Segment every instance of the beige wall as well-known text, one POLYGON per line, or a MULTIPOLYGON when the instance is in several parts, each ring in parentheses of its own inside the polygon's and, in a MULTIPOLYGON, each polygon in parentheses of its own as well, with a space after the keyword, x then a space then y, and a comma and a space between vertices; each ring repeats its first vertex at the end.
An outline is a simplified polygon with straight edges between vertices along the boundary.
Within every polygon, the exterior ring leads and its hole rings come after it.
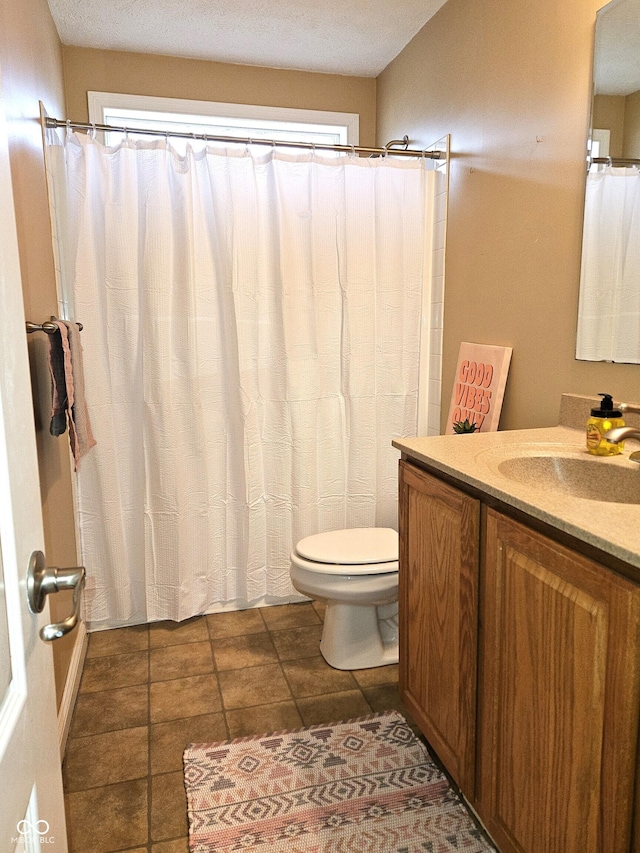
POLYGON ((626 158, 640 158, 640 91, 637 91, 625 98, 625 123, 624 146, 622 156, 626 158))
POLYGON ((76 120, 88 120, 86 91, 107 91, 130 94, 143 94, 155 96, 360 113, 360 142, 364 145, 374 145, 375 133, 376 81, 372 78, 353 77, 246 66, 162 56, 72 47, 63 47, 67 116, 76 120))
POLYGON ((594 97, 593 107, 592 124, 594 128, 610 130, 610 138, 609 157, 623 157, 625 128, 625 105, 626 100, 624 96, 598 95, 594 97))
POLYGON ((378 78, 378 138, 407 134, 425 145, 450 132, 452 151, 444 326, 443 407, 446 416, 459 344, 462 340, 512 346, 514 351, 501 424, 505 429, 556 424, 561 392, 592 394, 608 391, 618 398, 640 399, 640 366, 592 364, 574 360, 585 171, 585 143, 589 121, 592 42, 596 11, 604 0, 540 0, 532 4, 521 0, 450 0, 378 78))
MULTIPOLYGON (((26 318, 39 323, 57 312, 57 304, 39 115, 39 99, 54 111, 62 111, 64 102, 61 46, 45 0, 22 0, 18 3, 0 0, 0 63, 3 93, 10 138, 10 154, 26 318)), ((48 415, 51 403, 50 387, 44 334, 29 337, 29 351, 32 376, 47 560, 50 565, 76 565, 76 549, 67 440, 50 437, 48 430, 48 415)), ((76 638, 74 634, 53 645, 58 703, 61 698, 72 648, 76 638)), ((65 593, 51 598, 52 618, 57 619, 70 612, 70 595, 65 593)))

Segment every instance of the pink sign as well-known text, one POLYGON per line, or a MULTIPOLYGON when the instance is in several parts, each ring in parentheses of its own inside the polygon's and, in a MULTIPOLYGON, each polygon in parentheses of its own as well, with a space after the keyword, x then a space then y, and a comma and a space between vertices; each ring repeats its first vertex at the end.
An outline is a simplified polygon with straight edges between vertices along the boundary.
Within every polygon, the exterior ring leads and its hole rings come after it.
POLYGON ((466 421, 476 425, 476 431, 488 432, 497 430, 512 352, 512 348, 462 342, 460 348, 446 429, 445 434, 454 434, 454 424, 466 421))

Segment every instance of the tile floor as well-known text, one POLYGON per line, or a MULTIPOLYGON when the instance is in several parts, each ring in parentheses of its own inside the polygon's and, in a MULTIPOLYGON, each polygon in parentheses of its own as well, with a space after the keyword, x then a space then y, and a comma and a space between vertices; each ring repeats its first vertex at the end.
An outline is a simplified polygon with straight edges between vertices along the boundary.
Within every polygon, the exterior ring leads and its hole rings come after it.
POLYGON ((397 666, 348 672, 331 669, 318 652, 324 609, 317 603, 302 603, 204 616, 180 623, 165 622, 90 634, 87 657, 74 713, 63 768, 70 853, 188 853, 186 807, 182 773, 182 753, 186 743, 219 740, 349 718, 394 708, 409 718, 397 692, 397 666))

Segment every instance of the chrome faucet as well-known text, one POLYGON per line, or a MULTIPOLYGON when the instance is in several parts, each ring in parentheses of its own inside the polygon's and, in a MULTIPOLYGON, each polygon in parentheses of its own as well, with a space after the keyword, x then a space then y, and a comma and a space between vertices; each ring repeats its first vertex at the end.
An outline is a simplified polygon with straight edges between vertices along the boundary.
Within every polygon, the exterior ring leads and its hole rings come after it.
MULTIPOLYGON (((625 426, 612 429, 605 433, 603 437, 610 442, 616 444, 628 438, 633 438, 640 441, 640 429, 632 426, 625 426)), ((624 415, 627 413, 633 413, 640 414, 640 404, 634 403, 626 403, 622 402, 615 404, 617 409, 624 415)), ((640 463, 640 451, 636 451, 630 454, 629 459, 640 463)))
POLYGON ((640 429, 632 426, 625 426, 612 429, 604 433, 603 437, 610 442, 616 444, 628 438, 635 438, 640 441, 640 429))
MULTIPOLYGON (((640 441, 640 429, 632 426, 625 426, 612 429, 603 434, 603 438, 612 443, 616 444, 628 438, 633 438, 640 441)), ((629 455, 629 460, 640 463, 640 451, 635 451, 629 455)), ((627 407, 626 411, 633 411, 627 407)), ((618 408, 621 409, 620 405, 618 408)))

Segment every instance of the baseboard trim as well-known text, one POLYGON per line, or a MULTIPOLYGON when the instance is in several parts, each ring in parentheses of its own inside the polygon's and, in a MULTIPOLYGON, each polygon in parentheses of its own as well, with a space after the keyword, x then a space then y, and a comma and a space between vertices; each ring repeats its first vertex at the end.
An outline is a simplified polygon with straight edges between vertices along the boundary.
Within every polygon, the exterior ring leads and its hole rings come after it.
POLYGON ((77 635, 67 674, 62 698, 58 712, 57 724, 61 764, 63 761, 75 703, 80 684, 88 643, 88 634, 84 622, 79 621, 76 630, 77 635))

